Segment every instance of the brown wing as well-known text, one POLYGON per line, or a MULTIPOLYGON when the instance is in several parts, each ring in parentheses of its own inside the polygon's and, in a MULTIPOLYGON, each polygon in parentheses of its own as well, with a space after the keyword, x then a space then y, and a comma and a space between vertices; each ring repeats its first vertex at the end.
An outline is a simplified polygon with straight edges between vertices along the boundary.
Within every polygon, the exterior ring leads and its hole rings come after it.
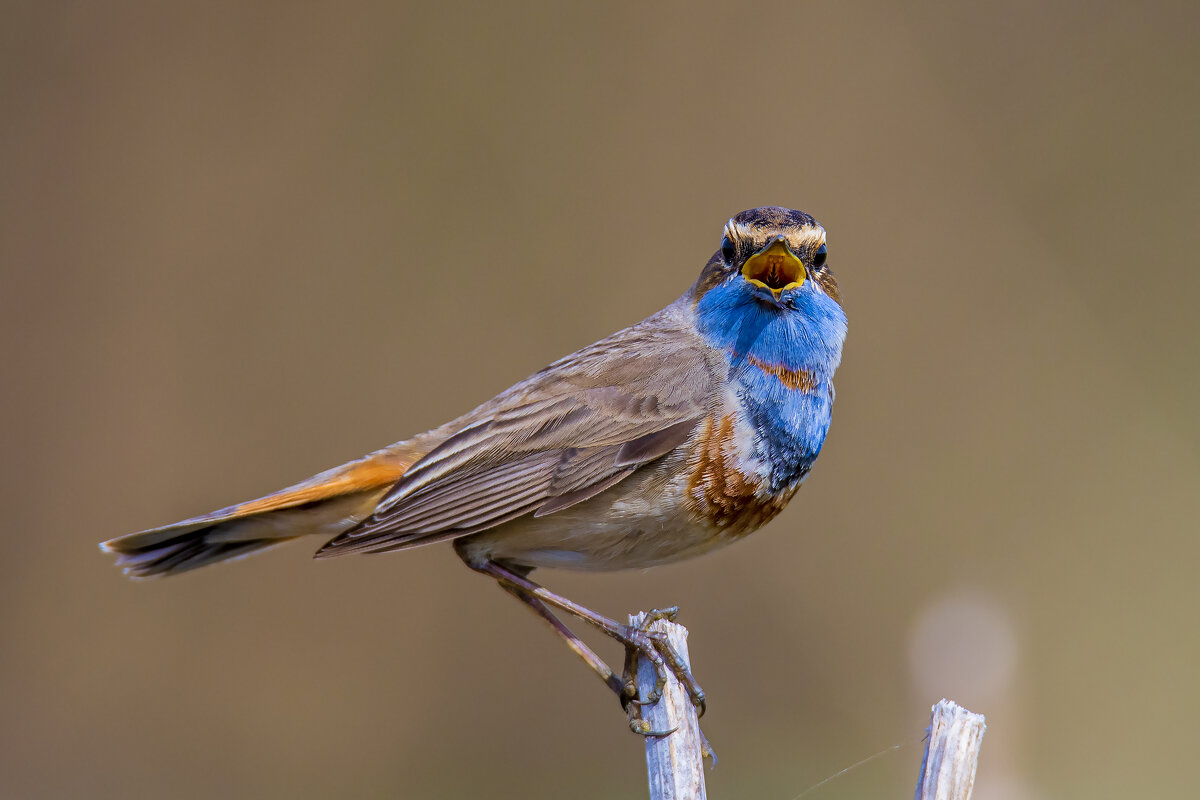
POLYGON ((417 462, 383 498, 372 516, 328 543, 317 555, 323 557, 353 552, 384 552, 482 531, 527 514, 547 515, 581 502, 618 483, 642 465, 659 458, 685 442, 713 399, 716 385, 705 350, 695 335, 676 322, 676 309, 670 309, 556 363, 469 414, 464 426, 417 462))

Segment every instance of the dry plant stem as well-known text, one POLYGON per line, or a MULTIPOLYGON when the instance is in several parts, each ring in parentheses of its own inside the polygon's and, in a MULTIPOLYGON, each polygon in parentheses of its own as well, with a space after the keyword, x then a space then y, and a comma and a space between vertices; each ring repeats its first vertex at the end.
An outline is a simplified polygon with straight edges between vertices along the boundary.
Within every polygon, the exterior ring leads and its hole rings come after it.
MULTIPOLYGON (((665 732, 665 735, 646 735, 645 748, 651 800, 703 800, 706 796, 703 771, 703 757, 711 752, 700 731, 696 708, 688 691, 671 670, 658 702, 640 705, 642 720, 650 731, 665 732)), ((648 624, 648 631, 663 635, 684 665, 690 665, 687 647, 687 630, 682 626, 660 618, 648 624)), ((659 676, 655 666, 642 654, 638 661, 637 676, 639 700, 644 701, 653 696, 659 676)), ((630 628, 641 628, 648 617, 644 612, 630 617, 630 628)))
POLYGON ((970 712, 951 701, 943 699, 933 707, 925 754, 922 763, 914 800, 969 800, 972 794, 981 743, 986 727, 984 716, 970 712))

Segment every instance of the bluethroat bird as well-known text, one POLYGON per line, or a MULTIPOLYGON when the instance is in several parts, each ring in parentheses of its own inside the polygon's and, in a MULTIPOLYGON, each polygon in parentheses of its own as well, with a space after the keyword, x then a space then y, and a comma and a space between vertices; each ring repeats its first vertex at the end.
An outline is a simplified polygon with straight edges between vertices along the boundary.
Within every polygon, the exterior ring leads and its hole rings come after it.
POLYGON ((682 297, 644 320, 558 361, 455 420, 262 498, 101 544, 133 578, 171 575, 248 555, 306 535, 327 538, 315 557, 388 552, 449 540, 468 567, 489 576, 541 616, 622 699, 628 711, 637 691, 628 670, 640 654, 654 665, 660 692, 668 670, 678 676, 702 711, 704 695, 684 664, 659 635, 608 619, 529 580, 537 566, 590 571, 648 567, 700 554, 740 539, 776 516, 797 491, 822 448, 831 420, 834 373, 840 362, 847 323, 827 257, 826 232, 808 213, 764 206, 739 213, 726 224, 720 246, 682 297), (620 679, 563 621, 571 617, 594 626, 626 646, 626 675, 620 679))

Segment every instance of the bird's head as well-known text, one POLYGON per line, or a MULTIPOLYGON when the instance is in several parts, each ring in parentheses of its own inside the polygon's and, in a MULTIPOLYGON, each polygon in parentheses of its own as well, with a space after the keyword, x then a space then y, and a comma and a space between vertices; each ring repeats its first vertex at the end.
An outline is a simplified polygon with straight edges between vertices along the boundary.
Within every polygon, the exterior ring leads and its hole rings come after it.
POLYGON ((741 212, 726 223, 720 249, 711 257, 691 291, 701 329, 715 343, 733 336, 745 342, 747 336, 763 334, 773 341, 790 331, 786 338, 826 343, 836 349, 838 360, 846 326, 837 282, 827 263, 826 230, 805 212, 780 207, 761 207, 741 212))
POLYGON ((740 212, 726 224, 720 248, 708 262, 693 289, 693 297, 698 300, 712 290, 731 291, 755 297, 767 304, 782 307, 811 281, 808 291, 818 291, 840 304, 837 282, 827 264, 826 231, 817 221, 804 212, 778 207, 762 207, 740 212))

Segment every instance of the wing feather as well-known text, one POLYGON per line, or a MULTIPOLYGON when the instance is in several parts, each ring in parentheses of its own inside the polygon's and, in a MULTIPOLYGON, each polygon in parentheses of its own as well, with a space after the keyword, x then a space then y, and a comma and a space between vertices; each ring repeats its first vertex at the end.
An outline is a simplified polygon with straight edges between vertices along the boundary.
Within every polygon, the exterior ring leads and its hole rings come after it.
POLYGON ((653 317, 554 364, 461 418, 461 427, 413 465, 379 503, 372 516, 328 543, 317 556, 339 555, 346 552, 383 552, 457 537, 491 528, 526 514, 545 516, 589 499, 685 443, 714 401, 717 383, 707 350, 674 305, 653 317))
POLYGON ((457 527, 470 527, 481 523, 492 510, 505 508, 537 495, 539 501, 545 499, 547 478, 554 470, 553 454, 538 453, 511 464, 504 465, 479 476, 480 480, 447 483, 442 491, 432 495, 433 502, 417 503, 405 507, 403 513, 394 518, 392 524, 397 528, 414 533, 431 532, 457 527))

